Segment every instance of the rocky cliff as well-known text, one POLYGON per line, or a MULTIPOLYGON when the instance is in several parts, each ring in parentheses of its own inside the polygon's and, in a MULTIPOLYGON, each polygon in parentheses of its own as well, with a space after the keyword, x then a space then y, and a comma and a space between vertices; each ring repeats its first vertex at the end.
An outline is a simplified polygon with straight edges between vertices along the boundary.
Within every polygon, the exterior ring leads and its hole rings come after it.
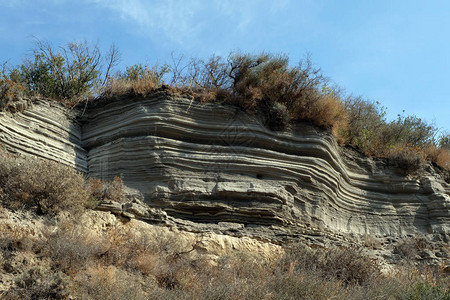
POLYGON ((62 104, 56 102, 34 99, 34 104, 30 101, 26 102, 24 101, 13 107, 15 112, 0 112, 0 145, 11 152, 23 155, 31 155, 46 159, 60 162, 67 165, 73 166, 83 172, 87 173, 87 159, 86 152, 82 147, 81 125, 77 120, 78 111, 65 108, 62 104))
POLYGON ((85 111, 71 111, 45 101, 39 101, 21 113, 0 115, 0 141, 6 149, 27 155, 34 155, 72 165, 92 176, 107 180, 120 175, 130 192, 150 206, 164 210, 172 221, 180 227, 193 231, 212 230, 238 235, 250 235, 272 240, 280 240, 306 236, 325 235, 332 238, 345 239, 350 236, 399 237, 418 234, 446 235, 450 233, 450 186, 430 169, 414 179, 401 176, 384 164, 338 146, 331 135, 306 123, 298 124, 287 132, 273 132, 266 128, 257 115, 247 115, 235 107, 216 104, 203 104, 185 98, 172 96, 163 91, 141 100, 124 99, 89 106, 85 111))

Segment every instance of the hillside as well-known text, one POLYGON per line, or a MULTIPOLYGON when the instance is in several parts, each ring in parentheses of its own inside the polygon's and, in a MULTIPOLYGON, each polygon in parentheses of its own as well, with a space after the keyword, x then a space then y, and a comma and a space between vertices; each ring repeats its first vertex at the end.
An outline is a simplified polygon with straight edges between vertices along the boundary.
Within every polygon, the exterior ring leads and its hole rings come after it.
MULTIPOLYGON (((170 235, 187 238, 186 248, 178 250, 219 256, 237 249, 261 253, 266 257, 274 257, 285 251, 279 247, 299 243, 313 248, 328 249, 335 247, 362 247, 364 254, 378 262, 384 274, 409 260, 415 266, 438 269, 438 278, 445 279, 450 273, 450 186, 431 164, 420 174, 405 176, 384 160, 370 158, 351 148, 339 146, 330 130, 321 129, 308 122, 299 122, 285 131, 273 131, 267 128, 258 113, 247 113, 235 106, 201 102, 171 93, 162 88, 141 99, 122 98, 69 109, 55 102, 37 99, 20 102, 17 113, 0 113, 0 141, 4 150, 26 157, 33 156, 73 167, 90 177, 108 181, 120 176, 127 200, 123 203, 109 199, 101 202, 82 218, 86 218, 79 226, 92 238, 106 229, 127 226, 134 230, 157 232, 170 228, 170 235), (211 251, 212 245, 219 245, 211 251)), ((4 209, 2 224, 9 224, 18 218, 17 212, 4 209)), ((19 227, 35 231, 34 238, 38 238, 40 229, 32 229, 30 217, 22 216, 24 222, 19 227)))

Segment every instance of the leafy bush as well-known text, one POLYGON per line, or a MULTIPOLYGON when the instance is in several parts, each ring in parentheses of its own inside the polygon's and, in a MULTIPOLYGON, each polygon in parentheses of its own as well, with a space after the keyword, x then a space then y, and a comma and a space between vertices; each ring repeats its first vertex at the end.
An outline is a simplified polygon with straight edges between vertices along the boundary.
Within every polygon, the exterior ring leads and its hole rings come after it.
POLYGON ((382 132, 383 142, 387 147, 397 144, 406 145, 414 147, 422 147, 431 143, 434 141, 434 137, 436 134, 437 130, 434 126, 429 124, 421 119, 415 116, 408 116, 404 117, 400 115, 398 115, 397 119, 387 124, 384 131, 382 132))
POLYGON ((440 148, 450 150, 450 134, 443 134, 439 137, 438 144, 440 148))
POLYGON ((289 111, 287 109, 284 104, 277 102, 275 102, 265 108, 266 121, 265 122, 266 126, 272 130, 277 130, 275 131, 283 130, 287 128, 291 119, 289 111))
POLYGON ((358 147, 370 155, 378 154, 383 155, 379 151, 381 140, 381 132, 385 125, 385 108, 381 106, 378 102, 373 102, 367 101, 359 97, 355 98, 349 98, 344 102, 349 115, 349 123, 345 134, 347 143, 358 147))
POLYGON ((33 55, 25 60, 21 65, 10 70, 8 78, 17 85, 24 87, 25 94, 29 96, 33 96, 37 95, 48 98, 62 100, 68 104, 73 104, 96 93, 96 89, 105 84, 112 68, 118 61, 118 49, 113 45, 108 53, 105 57, 101 52, 98 46, 90 47, 87 42, 76 42, 70 43, 65 47, 60 47, 57 51, 48 43, 37 40, 36 47, 33 51, 33 55))
POLYGON ((446 170, 450 170, 450 152, 446 146, 446 136, 444 135, 436 142, 435 137, 438 129, 433 125, 415 116, 406 116, 398 115, 397 119, 389 122, 385 119, 386 109, 381 106, 379 102, 373 102, 358 98, 349 98, 344 101, 349 118, 347 127, 340 131, 346 142, 346 143, 359 148, 368 155, 377 157, 386 158, 404 174, 410 174, 421 170, 424 164, 427 159, 435 163, 446 170))

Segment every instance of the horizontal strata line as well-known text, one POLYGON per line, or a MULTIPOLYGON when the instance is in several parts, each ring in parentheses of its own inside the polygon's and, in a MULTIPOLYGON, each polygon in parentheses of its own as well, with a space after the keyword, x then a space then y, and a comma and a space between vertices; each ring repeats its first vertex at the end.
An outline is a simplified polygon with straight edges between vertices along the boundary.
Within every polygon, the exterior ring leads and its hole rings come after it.
POLYGON ((331 173, 328 165, 320 166, 321 160, 307 156, 295 156, 279 152, 277 156, 275 151, 271 150, 255 148, 232 147, 225 147, 217 149, 224 152, 217 151, 210 154, 207 149, 196 144, 184 142, 184 143, 164 137, 143 137, 141 138, 121 138, 117 140, 117 143, 113 143, 99 147, 89 152, 88 159, 89 165, 95 165, 97 160, 104 156, 103 152, 107 151, 109 159, 114 160, 115 155, 119 159, 127 159, 122 157, 124 153, 133 153, 133 157, 147 156, 147 160, 152 158, 148 156, 150 152, 159 159, 163 159, 167 158, 164 162, 164 166, 168 167, 174 164, 178 167, 192 170, 193 171, 214 166, 224 171, 235 169, 239 170, 244 166, 252 164, 252 168, 256 166, 281 170, 284 176, 289 172, 294 172, 298 169, 297 173, 292 173, 292 177, 305 178, 315 178, 320 183, 324 185, 331 185, 334 190, 337 187, 344 188, 348 185, 354 188, 362 189, 366 192, 383 192, 391 194, 409 194, 412 192, 420 193, 419 189, 415 185, 408 189, 401 190, 397 189, 395 190, 385 184, 374 181, 370 184, 366 181, 359 182, 359 179, 353 178, 351 183, 341 176, 342 174, 337 172, 331 177, 331 173), (148 145, 143 149, 136 148, 133 142, 137 142, 139 146, 141 141, 152 140, 158 140, 157 149, 152 149, 152 144, 148 145), (269 160, 271 164, 267 163, 269 160))

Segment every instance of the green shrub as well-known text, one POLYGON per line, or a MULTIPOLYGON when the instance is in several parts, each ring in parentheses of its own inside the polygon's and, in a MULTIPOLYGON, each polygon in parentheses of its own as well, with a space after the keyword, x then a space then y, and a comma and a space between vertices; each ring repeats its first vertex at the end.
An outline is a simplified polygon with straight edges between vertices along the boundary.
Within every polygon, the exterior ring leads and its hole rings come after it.
POLYGON ((398 144, 403 145, 407 145, 413 147, 424 147, 424 146, 434 142, 434 138, 437 132, 437 128, 430 124, 415 116, 407 116, 405 117, 398 115, 397 119, 387 123, 382 132, 382 142, 388 147, 398 144))
POLYGON ((21 65, 12 69, 9 74, 9 79, 19 85, 24 87, 26 95, 31 96, 37 95, 48 98, 62 100, 68 104, 73 104, 96 93, 98 87, 105 84, 112 67, 118 62, 118 52, 114 45, 112 46, 109 53, 105 57, 101 52, 98 46, 89 46, 87 42, 76 42, 70 43, 65 47, 59 47, 57 51, 48 43, 37 40, 33 55, 25 60, 21 65))
POLYGON ((276 102, 267 105, 264 110, 265 118, 265 122, 266 126, 272 130, 280 131, 286 129, 288 126, 291 118, 289 113, 285 105, 278 102, 276 102))
POLYGON ((349 123, 345 135, 347 142, 351 145, 358 147, 370 155, 383 154, 378 152, 382 130, 385 125, 385 116, 386 112, 384 107, 383 107, 377 102, 366 101, 360 97, 355 98, 349 98, 344 102, 349 116, 349 123))

